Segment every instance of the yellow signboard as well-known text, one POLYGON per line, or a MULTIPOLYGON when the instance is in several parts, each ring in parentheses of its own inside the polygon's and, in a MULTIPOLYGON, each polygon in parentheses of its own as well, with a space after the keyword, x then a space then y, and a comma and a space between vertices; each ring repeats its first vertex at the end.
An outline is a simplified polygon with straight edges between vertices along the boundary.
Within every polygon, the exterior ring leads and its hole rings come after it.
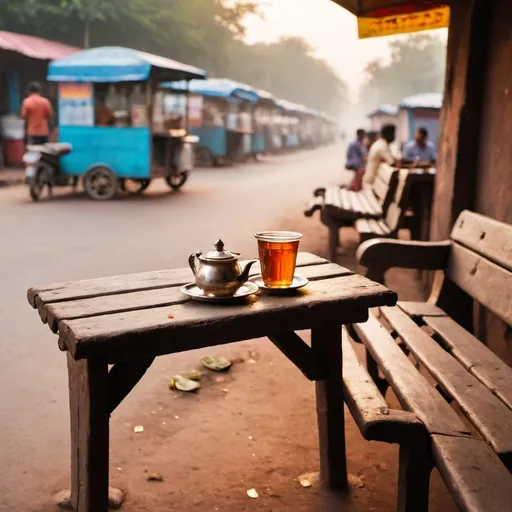
POLYGON ((440 7, 429 10, 405 14, 400 14, 377 18, 362 17, 358 19, 358 25, 359 39, 368 38, 415 32, 447 27, 449 23, 450 10, 449 7, 440 7))

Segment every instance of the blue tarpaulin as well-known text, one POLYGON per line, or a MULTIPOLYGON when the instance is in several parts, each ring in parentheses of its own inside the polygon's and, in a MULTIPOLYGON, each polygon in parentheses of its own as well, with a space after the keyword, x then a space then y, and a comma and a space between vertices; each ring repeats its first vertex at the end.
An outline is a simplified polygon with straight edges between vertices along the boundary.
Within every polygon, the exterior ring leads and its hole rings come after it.
MULTIPOLYGON (((188 90, 192 93, 207 96, 223 98, 229 101, 236 102, 243 100, 249 101, 254 104, 258 103, 259 99, 258 93, 251 87, 229 79, 214 79, 203 80, 190 80, 188 90)), ((186 84, 182 82, 163 83, 161 87, 179 91, 186 90, 186 84)))
POLYGON ((87 82, 94 83, 99 82, 106 83, 132 81, 146 81, 153 71, 159 80, 189 80, 195 78, 206 78, 206 71, 187 65, 174 60, 127 48, 119 47, 99 47, 81 51, 50 63, 48 73, 48 80, 62 82, 87 82))

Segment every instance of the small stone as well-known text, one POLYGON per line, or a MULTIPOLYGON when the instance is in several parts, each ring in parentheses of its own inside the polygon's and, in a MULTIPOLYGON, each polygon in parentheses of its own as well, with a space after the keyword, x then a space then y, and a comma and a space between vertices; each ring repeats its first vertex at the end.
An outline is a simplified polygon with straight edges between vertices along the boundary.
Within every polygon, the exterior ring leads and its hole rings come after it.
POLYGON ((387 464, 383 462, 382 463, 378 463, 376 466, 378 470, 379 469, 383 471, 387 471, 389 468, 388 464, 387 464))
POLYGON ((222 392, 226 394, 230 392, 229 391, 227 388, 223 388, 225 389, 222 389, 222 392))
POLYGON ((179 416, 177 415, 174 416, 175 419, 179 419, 179 416))
POLYGON ((135 426, 133 431, 135 432, 133 433, 140 433, 144 432, 144 427, 141 425, 137 425, 138 426, 135 426))
POLYGON ((54 502, 57 507, 63 510, 74 510, 71 501, 71 490, 65 489, 56 494, 53 499, 54 502))
POLYGON ((259 496, 258 491, 257 493, 256 489, 252 488, 252 489, 247 490, 247 494, 250 498, 255 499, 257 499, 259 496))
POLYGON ((116 510, 120 508, 124 502, 126 497, 125 493, 121 489, 110 487, 109 486, 108 495, 109 507, 116 510))
POLYGON ((163 480, 163 476, 159 473, 150 473, 147 477, 147 481, 162 482, 163 480))
POLYGON ((251 358, 251 359, 248 360, 248 363, 251 364, 255 364, 256 362, 256 360, 255 360, 251 358))

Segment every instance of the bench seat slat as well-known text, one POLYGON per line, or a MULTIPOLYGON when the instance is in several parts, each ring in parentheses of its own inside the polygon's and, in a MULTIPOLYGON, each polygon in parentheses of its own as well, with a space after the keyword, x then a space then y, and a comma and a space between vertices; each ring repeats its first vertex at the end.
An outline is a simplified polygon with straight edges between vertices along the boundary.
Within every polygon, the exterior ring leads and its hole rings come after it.
POLYGON ((380 215, 383 215, 382 204, 377 198, 371 189, 367 188, 364 188, 359 192, 364 195, 367 201, 373 206, 380 215))
POLYGON ((440 337, 443 344, 460 363, 498 397, 508 408, 512 410, 512 369, 490 350, 479 340, 449 317, 429 317, 422 318, 440 337))
POLYGON ((465 369, 460 363, 441 347, 407 315, 397 307, 382 307, 381 312, 385 318, 410 350, 418 361, 423 364, 442 387, 459 405, 462 411, 475 426, 481 434, 492 446, 495 451, 503 457, 507 457, 512 454, 512 412, 480 382, 465 369))
POLYGON ((390 410, 384 398, 360 361, 352 345, 347 331, 344 326, 342 339, 343 355, 343 371, 344 399, 364 438, 368 440, 378 440, 391 443, 411 442, 425 433, 425 426, 413 413, 399 410, 390 410))
POLYGON ((340 206, 342 210, 349 211, 350 209, 350 202, 348 198, 349 190, 345 189, 341 189, 339 190, 340 200, 340 206))
POLYGON ((411 317, 416 318, 428 316, 440 316, 445 317, 447 316, 445 312, 434 304, 429 302, 421 302, 399 301, 396 305, 411 317))
POLYGON ((390 335, 371 312, 368 322, 354 325, 355 330, 369 351, 393 389, 403 408, 416 414, 419 419, 424 423, 431 434, 436 433, 447 435, 460 436, 469 435, 469 431, 455 412, 440 395, 415 368, 390 335))
POLYGON ((444 481, 462 512, 504 512, 512 509, 512 479, 510 474, 487 443, 477 439, 437 435, 432 435, 432 447, 435 463, 444 481))
POLYGON ((374 217, 378 217, 382 216, 382 210, 381 208, 377 208, 376 205, 370 203, 367 198, 365 194, 359 193, 358 194, 358 198, 361 204, 364 205, 365 211, 366 211, 370 214, 369 215, 374 217))

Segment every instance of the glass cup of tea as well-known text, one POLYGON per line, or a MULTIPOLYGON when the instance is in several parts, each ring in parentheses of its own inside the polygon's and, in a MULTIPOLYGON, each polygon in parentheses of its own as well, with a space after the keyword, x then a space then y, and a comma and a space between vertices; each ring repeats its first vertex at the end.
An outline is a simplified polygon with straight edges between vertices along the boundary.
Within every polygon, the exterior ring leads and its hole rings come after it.
POLYGON ((259 256, 261 268, 262 279, 266 287, 273 288, 288 288, 292 283, 296 265, 296 261, 300 239, 304 236, 300 233, 288 231, 267 231, 255 234, 258 244, 259 256))

